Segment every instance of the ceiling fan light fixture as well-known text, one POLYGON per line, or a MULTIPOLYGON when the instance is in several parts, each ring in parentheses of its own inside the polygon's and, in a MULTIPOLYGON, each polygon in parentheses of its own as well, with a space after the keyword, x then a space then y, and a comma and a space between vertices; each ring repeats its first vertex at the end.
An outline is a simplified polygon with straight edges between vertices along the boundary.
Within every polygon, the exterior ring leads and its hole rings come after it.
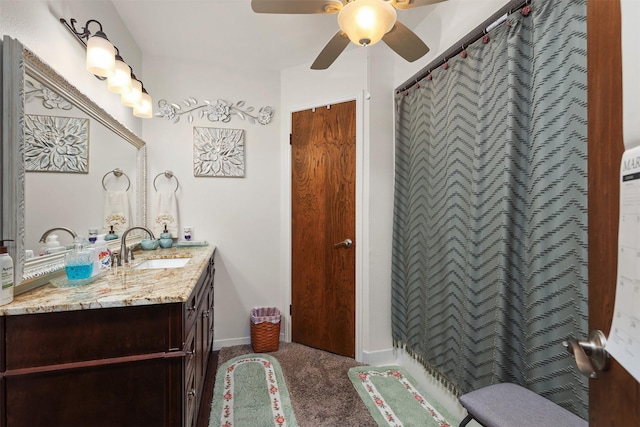
POLYGON ((392 29, 396 21, 397 17, 395 8, 383 0, 355 0, 345 5, 341 10, 338 16, 338 23, 342 31, 347 34, 350 40, 356 44, 361 45, 372 45, 381 40, 384 35, 392 29))

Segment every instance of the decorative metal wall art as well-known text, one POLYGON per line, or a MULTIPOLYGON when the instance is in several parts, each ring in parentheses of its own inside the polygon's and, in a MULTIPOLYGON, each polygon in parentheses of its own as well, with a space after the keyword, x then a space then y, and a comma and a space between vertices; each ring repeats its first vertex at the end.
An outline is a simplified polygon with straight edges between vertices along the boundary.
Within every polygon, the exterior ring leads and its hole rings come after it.
POLYGON ((170 103, 163 99, 157 102, 159 107, 155 115, 177 123, 183 115, 186 115, 190 124, 194 121, 193 113, 197 112, 199 118, 207 118, 210 122, 215 122, 219 121, 225 123, 229 122, 232 116, 236 116, 241 119, 246 120, 253 124, 257 123, 263 125, 270 123, 274 114, 274 109, 269 106, 262 107, 254 114, 255 108, 251 106, 245 107, 245 101, 240 101, 233 103, 220 99, 213 102, 206 100, 199 104, 195 98, 191 97, 183 100, 185 110, 178 103, 170 103))
POLYGON ((24 158, 26 171, 51 172, 88 173, 88 151, 89 119, 83 118, 31 115, 25 115, 24 126, 24 158))
POLYGON ((199 177, 244 177, 245 165, 244 131, 239 129, 208 128, 204 127, 194 127, 194 176, 199 177))

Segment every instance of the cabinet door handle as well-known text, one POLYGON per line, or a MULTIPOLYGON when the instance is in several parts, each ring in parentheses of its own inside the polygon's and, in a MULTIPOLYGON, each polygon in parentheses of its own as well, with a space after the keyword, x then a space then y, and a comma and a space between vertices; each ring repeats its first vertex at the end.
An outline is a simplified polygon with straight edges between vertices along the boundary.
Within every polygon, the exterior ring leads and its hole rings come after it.
POLYGON ((203 312, 203 317, 208 318, 209 316, 209 310, 207 310, 203 312))
POLYGON ((194 311, 196 310, 196 306, 195 304, 191 307, 187 308, 188 311, 194 311))
POLYGON ((187 393, 190 398, 192 398, 196 396, 196 393, 194 389, 192 389, 187 393))

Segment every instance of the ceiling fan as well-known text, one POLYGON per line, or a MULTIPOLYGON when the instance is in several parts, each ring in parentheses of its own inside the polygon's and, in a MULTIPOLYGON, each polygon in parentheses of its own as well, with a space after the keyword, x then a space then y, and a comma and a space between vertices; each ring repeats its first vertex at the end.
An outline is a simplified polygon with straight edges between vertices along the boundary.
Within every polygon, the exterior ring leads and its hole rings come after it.
POLYGON ((412 62, 424 56, 429 50, 428 46, 412 31, 397 20, 396 8, 402 10, 423 6, 440 2, 445 0, 252 0, 251 5, 254 12, 259 13, 290 14, 338 14, 338 22, 340 29, 325 46, 312 65, 311 69, 321 70, 329 67, 348 45, 350 40, 358 45, 369 46, 381 40, 407 61, 412 62))

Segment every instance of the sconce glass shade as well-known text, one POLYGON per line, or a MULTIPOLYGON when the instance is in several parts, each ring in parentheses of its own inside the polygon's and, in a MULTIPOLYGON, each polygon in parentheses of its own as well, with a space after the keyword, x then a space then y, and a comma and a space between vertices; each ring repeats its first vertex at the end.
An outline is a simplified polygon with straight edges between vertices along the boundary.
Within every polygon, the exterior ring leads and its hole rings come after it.
POLYGON ((140 81, 132 77, 131 80, 132 87, 130 93, 123 93, 121 96, 121 104, 130 107, 135 107, 139 103, 142 96, 142 85, 140 81))
POLYGON ((107 77, 107 86, 109 91, 120 94, 126 93, 130 93, 132 89, 131 72, 131 68, 124 62, 120 56, 116 56, 114 75, 107 77))
POLYGON ((153 114, 152 101, 151 97, 143 87, 140 101, 137 105, 133 107, 133 114, 138 117, 145 118, 151 118, 153 114))
POLYGON ((388 3, 382 0, 358 0, 346 4, 339 13, 338 18, 338 23, 341 29, 349 38, 354 43, 360 45, 372 45, 381 40, 383 36, 393 28, 397 18, 397 14, 395 8, 388 3))
POLYGON ((114 73, 115 67, 115 48, 101 31, 97 31, 94 36, 90 37, 87 43, 86 66, 86 70, 97 76, 108 77, 114 73))

